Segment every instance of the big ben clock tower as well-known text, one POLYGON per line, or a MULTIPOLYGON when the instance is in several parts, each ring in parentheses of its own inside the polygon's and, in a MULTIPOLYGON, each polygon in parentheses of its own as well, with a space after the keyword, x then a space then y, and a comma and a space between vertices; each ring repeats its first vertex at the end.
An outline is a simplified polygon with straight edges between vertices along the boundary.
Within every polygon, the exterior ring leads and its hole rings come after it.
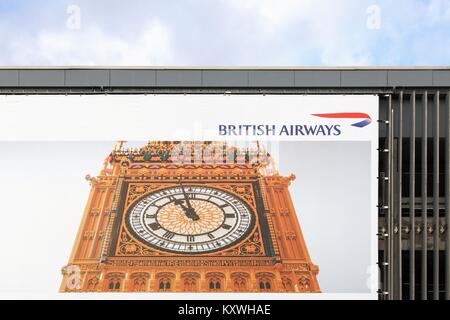
POLYGON ((85 212, 69 262, 63 269, 62 292, 128 292, 133 291, 206 292, 210 291, 237 292, 321 292, 317 280, 318 267, 311 261, 288 189, 295 176, 284 177, 270 169, 271 156, 257 147, 239 148, 216 142, 151 142, 139 149, 125 149, 120 142, 105 161, 103 171, 96 177, 87 177, 92 186, 85 212))

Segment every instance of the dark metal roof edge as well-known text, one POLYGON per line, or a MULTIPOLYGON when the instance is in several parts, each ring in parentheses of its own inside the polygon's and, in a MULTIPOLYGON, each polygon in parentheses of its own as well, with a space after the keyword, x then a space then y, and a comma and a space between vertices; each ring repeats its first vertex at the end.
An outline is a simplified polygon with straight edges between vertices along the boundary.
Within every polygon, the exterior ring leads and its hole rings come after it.
POLYGON ((49 68, 41 67, 0 68, 0 88, 262 88, 400 88, 427 88, 450 88, 450 67, 393 67, 385 69, 378 67, 298 68, 260 67, 249 68, 215 67, 202 68, 196 67, 144 67, 63 67, 54 66, 49 68))

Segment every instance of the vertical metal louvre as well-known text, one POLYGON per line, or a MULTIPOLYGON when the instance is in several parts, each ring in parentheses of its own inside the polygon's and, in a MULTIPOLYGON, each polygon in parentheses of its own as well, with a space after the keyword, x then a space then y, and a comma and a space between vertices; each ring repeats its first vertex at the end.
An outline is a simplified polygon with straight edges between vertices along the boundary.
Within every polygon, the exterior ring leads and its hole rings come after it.
POLYGON ((421 185, 422 191, 421 195, 422 221, 422 228, 418 231, 422 233, 421 268, 421 292, 422 300, 427 300, 427 275, 428 277, 427 262, 428 247, 427 240, 428 227, 427 210, 427 180, 428 175, 427 172, 428 168, 427 159, 427 153, 428 121, 428 93, 426 90, 422 97, 422 126, 421 157, 421 185))
MULTIPOLYGON (((410 170, 409 171, 409 216, 410 224, 409 233, 410 237, 409 242, 409 247, 414 249, 409 249, 409 261, 410 265, 409 270, 409 281, 410 285, 409 292, 409 300, 415 300, 416 294, 415 288, 416 284, 415 253, 416 239, 415 234, 416 236, 415 209, 416 209, 415 202, 415 193, 416 187, 415 182, 416 160, 415 162, 416 150, 416 143, 410 143, 409 166, 410 170)), ((410 98, 411 120, 410 141, 415 141, 416 137, 416 92, 413 91, 410 98)))
POLYGON ((448 91, 446 96, 446 100, 445 107, 446 105, 445 130, 446 135, 445 148, 445 221, 446 227, 445 248, 446 252, 445 275, 445 299, 450 300, 450 175, 449 177, 450 171, 450 91, 448 91))
POLYGON ((449 180, 450 164, 450 92, 407 90, 400 90, 387 96, 380 96, 380 115, 386 117, 380 120, 380 200, 379 208, 380 224, 379 240, 381 280, 380 299, 450 299, 450 252, 450 234, 449 230, 450 216, 449 206, 450 202, 449 180))
POLYGON ((439 279, 439 271, 440 235, 441 227, 440 229, 439 208, 440 203, 439 194, 439 178, 440 174, 439 169, 439 108, 440 105, 439 100, 439 90, 434 95, 434 99, 433 110, 434 114, 433 142, 433 229, 433 299, 438 301, 440 292, 439 279))

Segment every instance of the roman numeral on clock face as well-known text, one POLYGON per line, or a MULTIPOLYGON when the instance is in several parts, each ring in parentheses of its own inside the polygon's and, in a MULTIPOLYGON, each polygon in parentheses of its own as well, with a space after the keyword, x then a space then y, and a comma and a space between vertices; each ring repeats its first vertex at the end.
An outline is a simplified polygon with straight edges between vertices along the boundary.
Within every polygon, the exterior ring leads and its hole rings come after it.
POLYGON ((190 235, 188 235, 187 238, 187 242, 195 242, 195 237, 190 235))
POLYGON ((154 229, 154 231, 159 229, 162 227, 159 225, 160 224, 156 222, 154 223, 149 224, 149 226, 153 231, 154 229))
POLYGON ((230 214, 225 214, 225 218, 235 218, 236 216, 236 215, 232 213, 230 214))
POLYGON ((231 229, 231 226, 227 224, 223 224, 222 227, 223 228, 227 230, 231 229))
POLYGON ((176 235, 173 233, 168 231, 162 235, 164 236, 163 237, 167 239, 171 239, 176 235))

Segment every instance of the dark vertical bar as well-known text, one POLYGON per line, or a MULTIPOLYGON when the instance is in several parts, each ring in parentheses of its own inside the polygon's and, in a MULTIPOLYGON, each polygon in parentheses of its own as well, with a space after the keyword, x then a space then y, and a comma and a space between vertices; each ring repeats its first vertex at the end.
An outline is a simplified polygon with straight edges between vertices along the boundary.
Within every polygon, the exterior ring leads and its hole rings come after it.
POLYGON ((434 222, 433 247, 433 293, 434 300, 439 300, 439 244, 440 240, 439 235, 440 232, 439 227, 440 223, 439 222, 439 106, 439 91, 436 91, 434 99, 434 126, 433 149, 433 157, 434 161, 433 172, 433 218, 434 222))
MULTIPOLYGON (((388 240, 387 236, 388 230, 383 230, 382 228, 381 232, 381 236, 383 240, 383 258, 381 262, 382 274, 382 283, 380 287, 381 291, 380 299, 385 300, 389 298, 389 295, 385 294, 388 292, 388 262, 388 256, 387 254, 389 250, 388 247, 388 240)), ((383 170, 380 175, 381 182, 382 189, 381 187, 382 196, 380 206, 380 211, 388 209, 388 202, 387 197, 388 197, 386 189, 387 182, 386 178, 388 163, 385 162, 383 170)), ((386 151, 388 147, 388 141, 382 146, 386 151)), ((386 214, 384 217, 386 218, 386 214)))
POLYGON ((397 155, 398 153, 397 161, 398 165, 397 176, 397 182, 396 180, 398 196, 394 198, 396 198, 397 204, 398 224, 397 249, 397 271, 396 269, 397 277, 397 299, 402 299, 402 234, 402 173, 402 158, 403 136, 403 91, 401 91, 399 97, 398 122, 399 131, 398 142, 397 155))
POLYGON ((449 177, 450 171, 450 90, 447 94, 446 106, 447 112, 447 118, 445 122, 446 130, 446 142, 445 146, 446 160, 446 168, 445 173, 446 179, 445 203, 446 201, 446 224, 447 228, 446 233, 446 270, 445 274, 446 278, 446 299, 450 301, 450 175, 449 177))
MULTIPOLYGON (((384 247, 382 265, 383 274, 382 272, 383 282, 382 281, 381 295, 382 293, 381 299, 384 300, 389 299, 389 295, 385 293, 389 291, 388 282, 389 284, 388 275, 389 270, 388 261, 388 253, 389 251, 388 246, 389 244, 387 236, 388 230, 382 230, 382 234, 384 247)), ((386 163, 384 167, 384 171, 381 176, 383 180, 382 185, 382 197, 381 210, 385 210, 388 209, 388 204, 386 186, 387 184, 386 175, 388 163, 386 163)), ((382 146, 387 150, 387 145, 382 146)))
POLYGON ((389 152, 388 169, 388 208, 387 212, 388 234, 387 240, 388 242, 388 289, 389 299, 392 300, 394 291, 393 270, 393 228, 393 165, 394 158, 393 141, 393 131, 394 125, 393 121, 392 94, 389 96, 388 107, 389 116, 388 138, 389 143, 388 148, 389 152))
POLYGON ((411 122, 410 145, 410 162, 409 169, 410 167, 409 180, 410 178, 409 193, 410 197, 409 199, 409 203, 410 231, 410 249, 409 253, 410 267, 409 273, 410 291, 410 300, 415 300, 415 155, 416 117, 416 94, 413 90, 411 97, 411 122))
POLYGON ((422 165, 422 196, 421 194, 422 202, 422 222, 423 226, 422 231, 422 256, 421 275, 422 297, 423 300, 427 300, 427 231, 427 175, 427 124, 428 94, 425 90, 423 97, 423 120, 422 151, 422 155, 421 159, 422 165))

